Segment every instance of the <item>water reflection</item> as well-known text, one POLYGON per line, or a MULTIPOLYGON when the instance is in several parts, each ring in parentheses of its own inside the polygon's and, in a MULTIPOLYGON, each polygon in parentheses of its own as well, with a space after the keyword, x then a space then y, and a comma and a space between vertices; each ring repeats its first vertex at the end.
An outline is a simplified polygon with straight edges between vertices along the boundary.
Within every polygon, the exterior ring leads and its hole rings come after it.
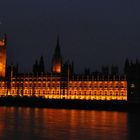
POLYGON ((136 125, 134 121, 130 122, 131 118, 134 119, 132 116, 128 115, 128 113, 124 112, 119 112, 99 111, 77 110, 54 109, 50 109, 28 108, 23 108, 1 107, 0 110, 0 139, 12 139, 16 140, 17 139, 23 140, 51 139, 49 140, 62 139, 84 139, 82 140, 89 139, 115 139, 113 140, 123 139, 123 140, 131 138, 133 135, 133 131, 135 130, 130 130, 135 128, 131 124, 136 125))
POLYGON ((140 140, 140 113, 138 112, 132 111, 134 112, 129 113, 128 116, 128 136, 130 140, 140 140))

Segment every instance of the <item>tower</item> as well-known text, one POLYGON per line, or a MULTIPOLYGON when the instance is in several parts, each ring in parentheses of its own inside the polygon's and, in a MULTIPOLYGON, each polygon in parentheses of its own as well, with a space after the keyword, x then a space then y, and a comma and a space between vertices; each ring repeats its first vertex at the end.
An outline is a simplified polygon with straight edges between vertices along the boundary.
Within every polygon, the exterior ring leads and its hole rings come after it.
POLYGON ((6 39, 6 34, 3 39, 0 39, 0 78, 4 78, 6 75, 6 44, 7 40, 6 39))
POLYGON ((55 74, 60 74, 62 70, 62 59, 60 47, 59 40, 59 38, 57 38, 57 42, 54 54, 52 60, 52 72, 55 74))
POLYGON ((126 71, 124 71, 127 76, 127 87, 128 95, 127 93, 128 102, 131 103, 140 103, 140 63, 137 59, 136 62, 129 61, 128 58, 125 62, 125 66, 124 70, 126 71))

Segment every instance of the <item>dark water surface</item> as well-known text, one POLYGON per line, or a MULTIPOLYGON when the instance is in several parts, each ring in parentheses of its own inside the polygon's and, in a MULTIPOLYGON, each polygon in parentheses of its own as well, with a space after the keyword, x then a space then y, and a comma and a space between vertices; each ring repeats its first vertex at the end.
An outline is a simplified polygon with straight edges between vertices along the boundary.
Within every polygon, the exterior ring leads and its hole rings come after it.
POLYGON ((17 107, 19 108, 11 107, 0 107, 0 140, 40 140, 44 139, 55 140, 59 139, 66 140, 80 139, 81 140, 89 139, 100 140, 119 140, 140 139, 140 114, 137 112, 129 112, 105 111, 83 110, 76 110, 54 109, 49 109, 31 108, 27 108, 17 107))

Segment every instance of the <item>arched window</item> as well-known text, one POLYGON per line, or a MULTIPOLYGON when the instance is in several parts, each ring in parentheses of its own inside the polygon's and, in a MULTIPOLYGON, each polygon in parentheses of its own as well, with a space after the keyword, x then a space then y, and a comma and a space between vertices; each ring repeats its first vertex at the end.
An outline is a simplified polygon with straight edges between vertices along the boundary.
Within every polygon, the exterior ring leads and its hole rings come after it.
POLYGON ((101 89, 103 86, 101 82, 100 87, 101 89))

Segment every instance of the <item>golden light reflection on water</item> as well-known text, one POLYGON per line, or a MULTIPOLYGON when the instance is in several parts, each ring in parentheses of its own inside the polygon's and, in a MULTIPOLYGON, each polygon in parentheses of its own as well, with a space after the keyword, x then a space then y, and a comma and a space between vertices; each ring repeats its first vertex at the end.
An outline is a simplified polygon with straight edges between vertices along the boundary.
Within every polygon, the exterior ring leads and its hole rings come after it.
POLYGON ((10 138, 23 140, 21 139, 31 139, 29 140, 36 139, 71 139, 121 139, 119 138, 127 139, 128 135, 128 125, 127 127, 128 120, 128 116, 126 112, 119 112, 99 111, 77 110, 54 109, 50 109, 28 108, 21 108, 1 107, 0 110, 0 139, 8 139, 10 138))

